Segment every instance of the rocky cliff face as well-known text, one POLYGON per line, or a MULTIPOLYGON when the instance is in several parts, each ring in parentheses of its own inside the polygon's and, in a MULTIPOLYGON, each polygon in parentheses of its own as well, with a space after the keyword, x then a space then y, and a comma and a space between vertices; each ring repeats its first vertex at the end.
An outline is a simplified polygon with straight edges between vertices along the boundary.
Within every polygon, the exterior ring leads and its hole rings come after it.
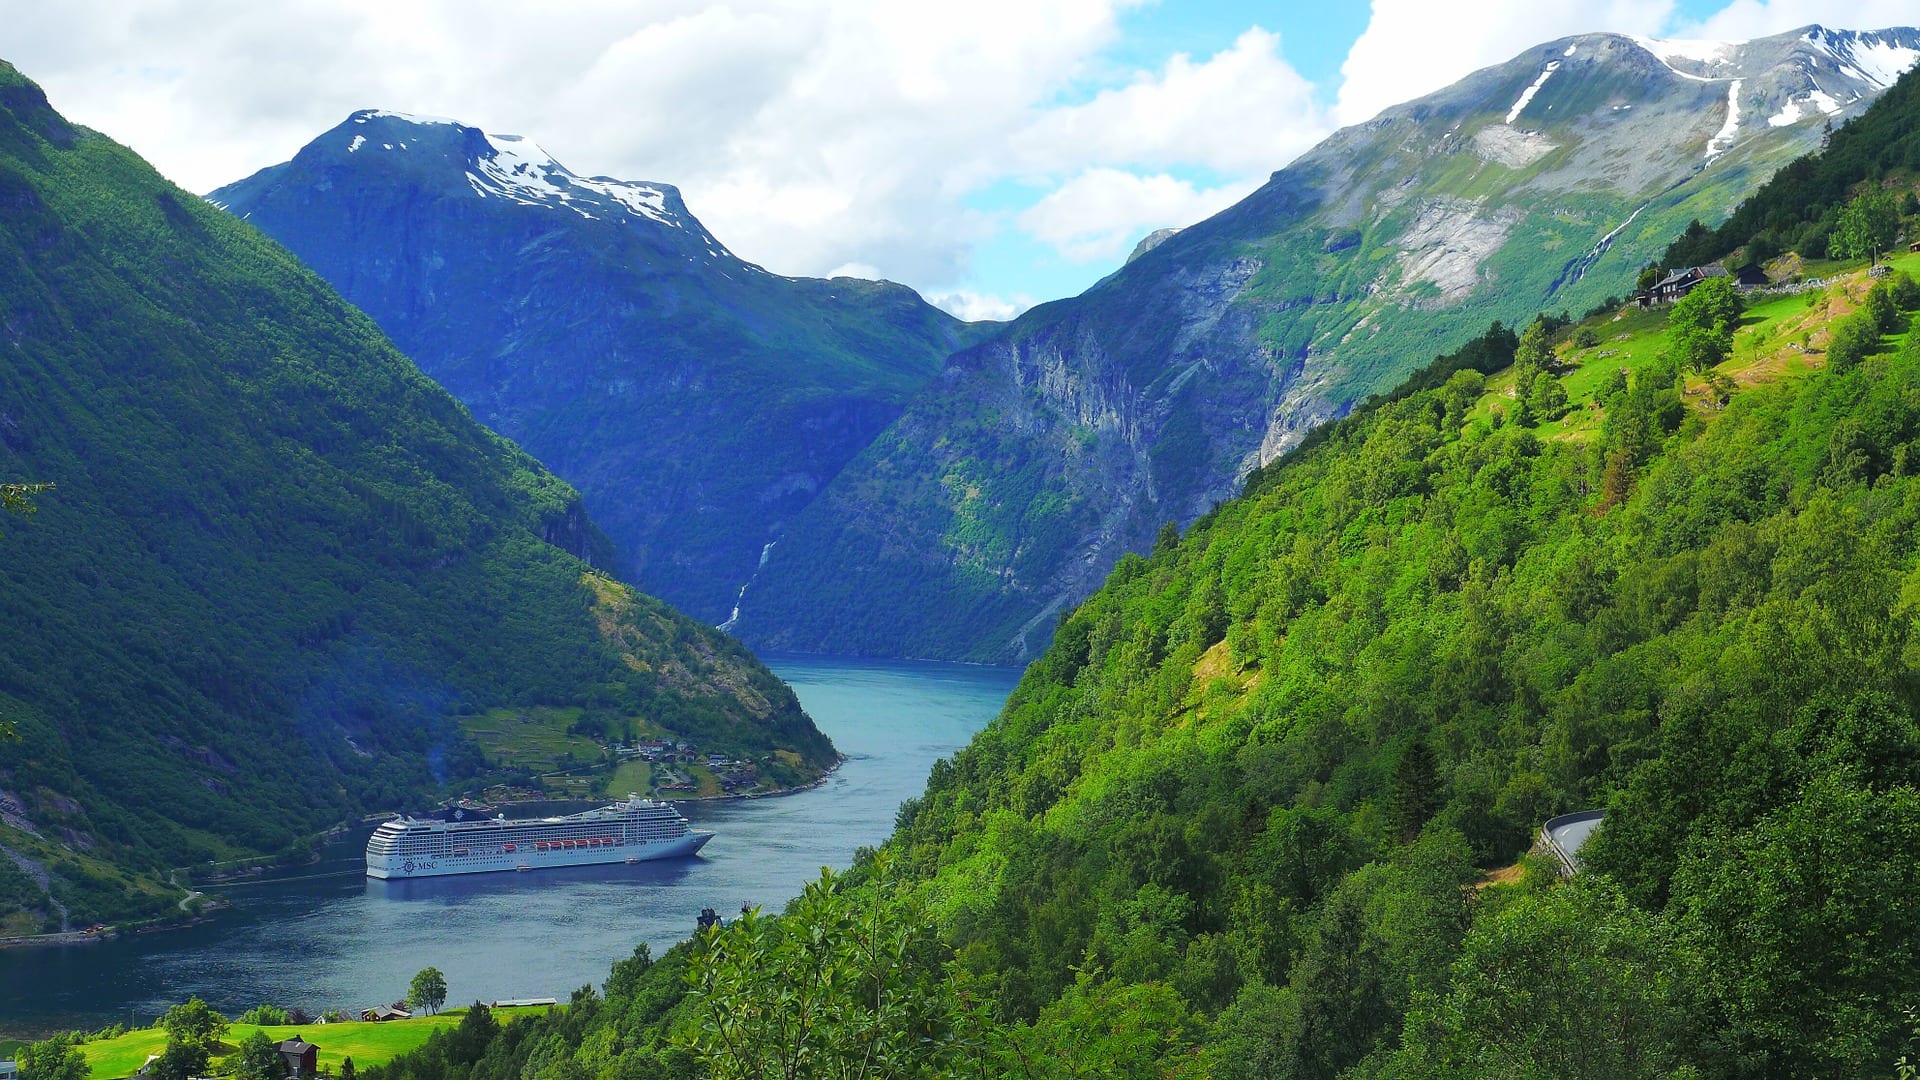
POLYGON ((993 340, 952 358, 938 380, 789 526, 743 608, 738 633, 765 647, 1017 662, 1047 639, 1053 613, 1081 599, 1125 551, 1142 549, 1163 521, 1189 522, 1235 490, 1246 471, 1282 453, 1313 428, 1498 320, 1521 321, 1544 309, 1579 311, 1632 288, 1633 275, 1694 218, 1716 222, 1781 164, 1817 146, 1825 126, 1858 114, 1920 56, 1920 33, 1907 28, 1863 34, 1815 28, 1746 43, 1658 42, 1601 34, 1557 40, 1332 136, 1234 208, 1138 251, 1124 268, 1078 298, 1034 309, 993 340))
POLYGON ((527 139, 488 133, 453 121, 370 110, 357 113, 286 162, 212 193, 209 199, 279 240, 375 320, 425 370, 491 426, 515 439, 580 488, 588 511, 615 543, 619 566, 650 590, 708 622, 721 622, 767 542, 893 419, 949 353, 983 335, 888 282, 784 278, 735 257, 695 219, 671 185, 575 175, 527 139))

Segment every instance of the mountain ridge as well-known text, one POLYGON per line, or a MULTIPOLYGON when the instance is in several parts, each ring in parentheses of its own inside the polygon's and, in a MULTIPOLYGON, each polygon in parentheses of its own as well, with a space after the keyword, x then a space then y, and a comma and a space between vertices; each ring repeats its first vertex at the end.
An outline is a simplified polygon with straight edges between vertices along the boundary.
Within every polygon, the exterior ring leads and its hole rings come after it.
POLYGON ((32 518, 0 522, 0 716, 19 737, 0 744, 0 932, 177 914, 169 870, 229 859, 300 856, 305 837, 349 817, 416 806, 516 760, 485 761, 462 721, 499 709, 565 707, 609 728, 643 722, 755 760, 786 749, 796 762, 768 759, 760 775, 804 783, 837 759, 790 691, 735 641, 600 573, 613 552, 570 488, 424 376, 367 319, 266 236, 171 185, 124 146, 62 120, 32 81, 0 63, 0 476, 51 483, 32 518))
POLYGON ((1557 39, 1328 137, 1234 207, 1166 238, 1078 297, 1035 307, 987 342, 953 356, 937 381, 790 525, 742 610, 739 633, 757 647, 1018 663, 1045 641, 1053 615, 1085 596, 1124 552, 1145 550, 1165 521, 1190 522, 1235 492, 1246 473, 1406 374, 1421 356, 1552 304, 1577 310, 1631 290, 1634 276, 1690 218, 1720 219, 1779 165, 1818 144, 1822 108, 1779 125, 1766 122, 1819 91, 1844 121, 1885 88, 1849 61, 1871 52, 1873 74, 1920 56, 1920 31, 1904 28, 1860 33, 1811 28, 1726 47, 1725 57, 1689 58, 1682 47, 1601 33, 1557 39), (883 615, 848 609, 835 596, 882 596, 883 615))
POLYGON ((964 324, 893 282, 782 277, 735 256, 694 217, 672 185, 575 175, 527 138, 494 134, 450 120, 362 109, 279 164, 210 193, 209 200, 274 236, 376 320, 419 365, 491 424, 575 483, 639 583, 711 624, 725 620, 781 524, 800 509, 898 412, 950 352, 984 335, 988 324, 964 324))

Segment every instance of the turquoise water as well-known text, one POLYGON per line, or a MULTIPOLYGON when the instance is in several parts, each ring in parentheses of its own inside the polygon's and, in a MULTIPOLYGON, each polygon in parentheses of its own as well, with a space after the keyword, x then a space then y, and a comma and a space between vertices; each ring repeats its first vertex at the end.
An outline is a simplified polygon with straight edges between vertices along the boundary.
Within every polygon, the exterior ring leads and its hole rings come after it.
POLYGON ((823 786, 798 795, 749 801, 684 805, 688 818, 717 834, 698 857, 653 863, 387 883, 363 877, 364 830, 325 850, 322 862, 285 879, 222 890, 234 907, 209 924, 82 947, 0 950, 0 1033, 34 1033, 54 1028, 149 1020, 170 1005, 196 994, 230 1015, 260 1002, 353 1010, 401 998, 414 971, 432 964, 447 974, 451 1002, 542 996, 564 997, 578 986, 603 983, 611 962, 645 941, 657 951, 690 934, 702 906, 731 915, 743 902, 778 909, 824 866, 843 867, 857 848, 885 840, 900 802, 919 793, 933 761, 956 750, 998 711, 1018 676, 1010 671, 950 665, 771 657, 767 664, 791 684, 807 710, 849 759, 823 786))

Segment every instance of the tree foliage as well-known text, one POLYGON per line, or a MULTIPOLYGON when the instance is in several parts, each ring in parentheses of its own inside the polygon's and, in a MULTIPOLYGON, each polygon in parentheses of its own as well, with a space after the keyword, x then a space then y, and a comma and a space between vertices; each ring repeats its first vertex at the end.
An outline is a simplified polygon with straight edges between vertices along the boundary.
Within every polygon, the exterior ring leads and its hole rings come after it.
MULTIPOLYGON (((245 855, 299 859, 312 833, 370 810, 418 807, 491 771, 461 720, 493 708, 568 707, 654 723, 718 752, 760 760, 781 748, 801 755, 763 768, 798 783, 830 765, 835 755, 786 687, 735 641, 593 571, 614 561, 571 488, 474 418, 277 244, 163 179, 123 146, 64 124, 31 84, 0 62, 0 309, 9 328, 0 389, 6 412, 0 505, 37 505, 34 544, 8 533, 0 563, 0 627, 34 627, 0 643, 0 710, 21 736, 0 747, 8 781, 49 840, 24 837, 27 855, 48 865, 73 921, 129 922, 177 913, 178 892, 153 883, 169 869, 245 855)), ((0 874, 0 909, 51 910, 44 892, 0 874)))
POLYGON ((80 1038, 76 1032, 58 1033, 42 1041, 28 1043, 20 1049, 17 1061, 21 1080, 85 1080, 92 1070, 79 1046, 80 1038))
POLYGON ((218 1044, 231 1027, 228 1020, 196 996, 184 1003, 170 1007, 160 1019, 159 1025, 166 1033, 170 1043, 210 1049, 218 1044))
POLYGON ((263 1031, 256 1029, 240 1041, 237 1051, 226 1064, 229 1074, 237 1080, 282 1080, 288 1073, 286 1059, 278 1050, 275 1043, 263 1031))
POLYGON ((1682 366, 1697 372, 1703 372, 1728 358, 1744 305, 1729 276, 1717 276, 1704 279, 1672 306, 1668 321, 1668 341, 1674 357, 1682 366))
POLYGON ((417 972, 411 980, 406 999, 412 1005, 425 1008, 430 1012, 437 1012, 447 999, 448 987, 444 974, 436 967, 430 966, 417 972))
POLYGON ((1875 186, 1853 198, 1839 210, 1828 246, 1829 253, 1838 258, 1868 258, 1873 261, 1890 248, 1899 232, 1900 220, 1897 196, 1891 191, 1875 186))
POLYGON ((695 1022, 685 1042, 716 1080, 760 1078, 857 1078, 992 1075, 983 1068, 987 1048, 979 1015, 942 979, 944 950, 922 912, 895 892, 890 859, 883 857, 871 864, 871 879, 856 888, 825 870, 780 918, 752 912, 704 937, 688 974, 695 1022))

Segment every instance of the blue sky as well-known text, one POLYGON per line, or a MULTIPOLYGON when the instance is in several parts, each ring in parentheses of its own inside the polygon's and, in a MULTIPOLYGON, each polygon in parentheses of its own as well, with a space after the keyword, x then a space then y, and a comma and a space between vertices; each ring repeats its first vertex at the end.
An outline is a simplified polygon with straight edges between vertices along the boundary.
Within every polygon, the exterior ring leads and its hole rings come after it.
POLYGON ((131 145, 182 186, 201 193, 284 159, 361 107, 453 117, 492 132, 526 135, 576 172, 675 183, 696 215, 736 253, 782 274, 886 276, 967 317, 1009 317, 1032 303, 1076 293, 1118 266, 1141 235, 1218 213, 1331 132, 1559 36, 1601 30, 1731 41, 1815 23, 1861 29, 1920 22, 1914 0, 1284 0, 973 0, 957 5, 840 0, 570 0, 565 19, 520 0, 330 0, 322 4, 264 5, 248 0, 0 0, 0 55, 40 82, 63 113, 131 145))
MULTIPOLYGON (((1279 35, 1281 57, 1313 86, 1313 100, 1332 113, 1342 84, 1342 64, 1374 15, 1371 7, 1350 3, 1239 3, 1201 0, 1188 3, 1154 3, 1124 12, 1119 19, 1120 36, 1088 79, 1064 88, 1055 100, 1064 104, 1086 100, 1104 86, 1122 84, 1144 71, 1161 71, 1176 53, 1208 58, 1230 48, 1240 35, 1255 25, 1279 35)), ((1039 300, 1076 294, 1118 266, 1119 258, 1076 259, 1012 221, 1046 189, 1043 177, 1007 180, 969 195, 966 205, 992 217, 1000 224, 973 248, 969 277, 984 294, 1039 300)), ((1730 7, 1726 0, 1681 0, 1671 5, 1657 32, 1688 31, 1730 7)), ((1228 184, 1235 178, 1201 164, 1175 164, 1160 171, 1204 189, 1228 184)), ((1143 225, 1128 230, 1127 249, 1150 229, 1143 225)))

